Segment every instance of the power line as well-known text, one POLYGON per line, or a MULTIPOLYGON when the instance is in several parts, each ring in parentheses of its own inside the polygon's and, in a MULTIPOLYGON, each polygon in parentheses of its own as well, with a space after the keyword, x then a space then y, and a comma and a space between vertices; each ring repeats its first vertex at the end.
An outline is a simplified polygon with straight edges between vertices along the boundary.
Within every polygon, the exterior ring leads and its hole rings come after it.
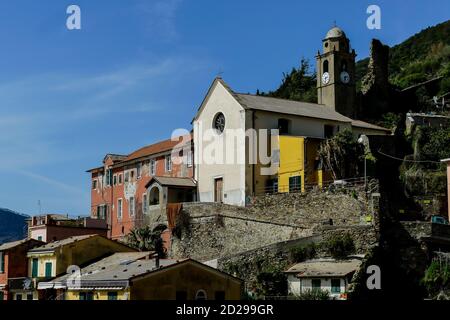
POLYGON ((419 163, 428 163, 441 164, 441 162, 428 160, 421 160, 423 161, 417 160, 411 160, 399 158, 391 155, 389 155, 378 150, 377 152, 382 155, 390 158, 404 162, 419 163))

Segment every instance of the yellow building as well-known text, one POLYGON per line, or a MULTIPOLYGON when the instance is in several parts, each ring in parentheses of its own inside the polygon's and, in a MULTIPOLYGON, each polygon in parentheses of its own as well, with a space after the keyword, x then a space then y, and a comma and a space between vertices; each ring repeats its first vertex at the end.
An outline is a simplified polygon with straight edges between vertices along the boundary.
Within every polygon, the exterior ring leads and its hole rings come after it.
MULTIPOLYGON (((135 250, 125 245, 115 241, 110 240, 100 235, 85 235, 72 237, 59 241, 52 242, 42 246, 31 249, 27 254, 28 260, 28 275, 37 286, 37 290, 42 290, 39 298, 45 298, 49 295, 54 297, 54 292, 44 285, 40 283, 43 280, 50 279, 65 274, 69 266, 82 266, 117 252, 133 252, 135 250)), ((34 292, 35 297, 37 292, 34 292)))
POLYGON ((278 142, 279 148, 278 190, 279 193, 294 192, 303 192, 307 189, 316 185, 321 187, 324 181, 328 176, 321 168, 318 157, 318 150, 322 139, 302 137, 303 136, 285 136, 281 135, 278 142))
POLYGON ((58 290, 60 299, 73 300, 201 300, 240 300, 243 288, 243 281, 220 271, 190 259, 181 261, 168 259, 157 259, 151 257, 153 253, 141 252, 137 253, 118 253, 82 269, 80 278, 71 278, 67 275, 44 284, 58 290))

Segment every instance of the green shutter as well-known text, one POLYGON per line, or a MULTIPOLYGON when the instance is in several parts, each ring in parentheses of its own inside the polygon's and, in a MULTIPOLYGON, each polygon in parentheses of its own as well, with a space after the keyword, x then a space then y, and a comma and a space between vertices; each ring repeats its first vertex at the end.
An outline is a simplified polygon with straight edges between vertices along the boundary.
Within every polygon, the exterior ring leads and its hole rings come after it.
POLYGON ((320 290, 321 288, 321 280, 319 279, 312 279, 312 290, 320 290))
POLYGON ((3 301, 4 299, 4 295, 3 291, 0 291, 0 301, 3 301))
POLYGON ((4 273, 5 271, 5 267, 4 252, 0 252, 0 273, 4 273))
POLYGON ((340 288, 340 279, 332 279, 331 282, 331 292, 334 293, 340 293, 341 289, 340 288))
POLYGON ((118 296, 117 292, 108 292, 108 300, 117 300, 118 296))
POLYGON ((38 274, 38 259, 34 258, 33 260, 32 258, 32 278, 37 278, 38 274))
POLYGON ((52 264, 51 262, 47 262, 45 265, 45 277, 48 278, 52 277, 52 264))

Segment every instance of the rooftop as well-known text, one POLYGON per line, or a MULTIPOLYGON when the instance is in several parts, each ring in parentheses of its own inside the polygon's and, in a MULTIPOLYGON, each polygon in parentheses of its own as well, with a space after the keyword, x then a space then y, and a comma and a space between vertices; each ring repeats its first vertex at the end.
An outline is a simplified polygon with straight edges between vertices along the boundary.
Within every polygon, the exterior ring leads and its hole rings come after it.
POLYGON ((192 188, 196 186, 196 182, 191 178, 187 178, 169 177, 155 176, 157 177, 152 177, 152 179, 147 183, 146 188, 147 188, 155 181, 162 186, 169 186, 188 187, 192 187, 192 188))
POLYGON ((314 260, 310 260, 294 265, 284 272, 289 273, 294 273, 298 278, 321 277, 343 277, 348 275, 356 271, 360 266, 362 262, 361 259, 338 260, 330 259, 318 259, 314 260))
MULTIPOLYGON (((117 253, 81 269, 81 278, 78 284, 81 288, 92 287, 122 287, 127 285, 128 281, 135 277, 149 273, 158 269, 156 266, 156 259, 151 257, 155 252, 130 252, 128 253, 117 253)), ((61 288, 66 286, 66 282, 70 279, 68 274, 50 281, 39 285, 46 288, 57 287, 61 288)), ((164 267, 176 264, 179 260, 165 259, 160 259, 160 267, 164 267)))
POLYGON ((57 248, 71 244, 80 241, 90 238, 98 236, 99 235, 94 234, 92 235, 87 235, 75 236, 71 237, 61 240, 48 243, 42 246, 31 249, 29 252, 33 253, 34 252, 48 251, 52 251, 56 249, 57 248))
POLYGON ((246 94, 235 93, 234 95, 244 108, 273 112, 296 115, 314 118, 324 119, 343 122, 350 122, 350 119, 342 115, 331 108, 324 105, 312 103, 269 97, 246 94))
MULTIPOLYGON (((174 140, 170 139, 165 140, 149 145, 143 147, 127 155, 115 155, 114 167, 118 167, 135 160, 153 155, 156 155, 165 152, 170 151, 176 147, 181 141, 189 142, 192 140, 192 136, 190 135, 181 136, 174 140)), ((86 172, 92 172, 99 171, 103 170, 103 165, 102 167, 97 167, 89 170, 86 172)), ((109 153, 105 158, 105 160, 107 156, 112 156, 109 153)))
POLYGON ((43 242, 37 240, 31 239, 26 239, 28 238, 20 240, 11 242, 1 244, 0 247, 0 251, 4 251, 9 250, 26 243, 29 241, 33 241, 37 243, 38 244, 43 242))

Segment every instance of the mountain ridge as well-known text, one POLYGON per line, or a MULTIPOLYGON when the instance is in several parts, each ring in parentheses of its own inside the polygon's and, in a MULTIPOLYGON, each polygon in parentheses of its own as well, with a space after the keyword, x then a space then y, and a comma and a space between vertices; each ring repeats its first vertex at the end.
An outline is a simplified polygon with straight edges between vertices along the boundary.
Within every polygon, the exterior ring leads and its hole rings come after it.
POLYGON ((19 240, 25 238, 27 234, 27 224, 26 220, 30 218, 30 216, 5 208, 0 208, 0 244, 2 243, 19 240))

